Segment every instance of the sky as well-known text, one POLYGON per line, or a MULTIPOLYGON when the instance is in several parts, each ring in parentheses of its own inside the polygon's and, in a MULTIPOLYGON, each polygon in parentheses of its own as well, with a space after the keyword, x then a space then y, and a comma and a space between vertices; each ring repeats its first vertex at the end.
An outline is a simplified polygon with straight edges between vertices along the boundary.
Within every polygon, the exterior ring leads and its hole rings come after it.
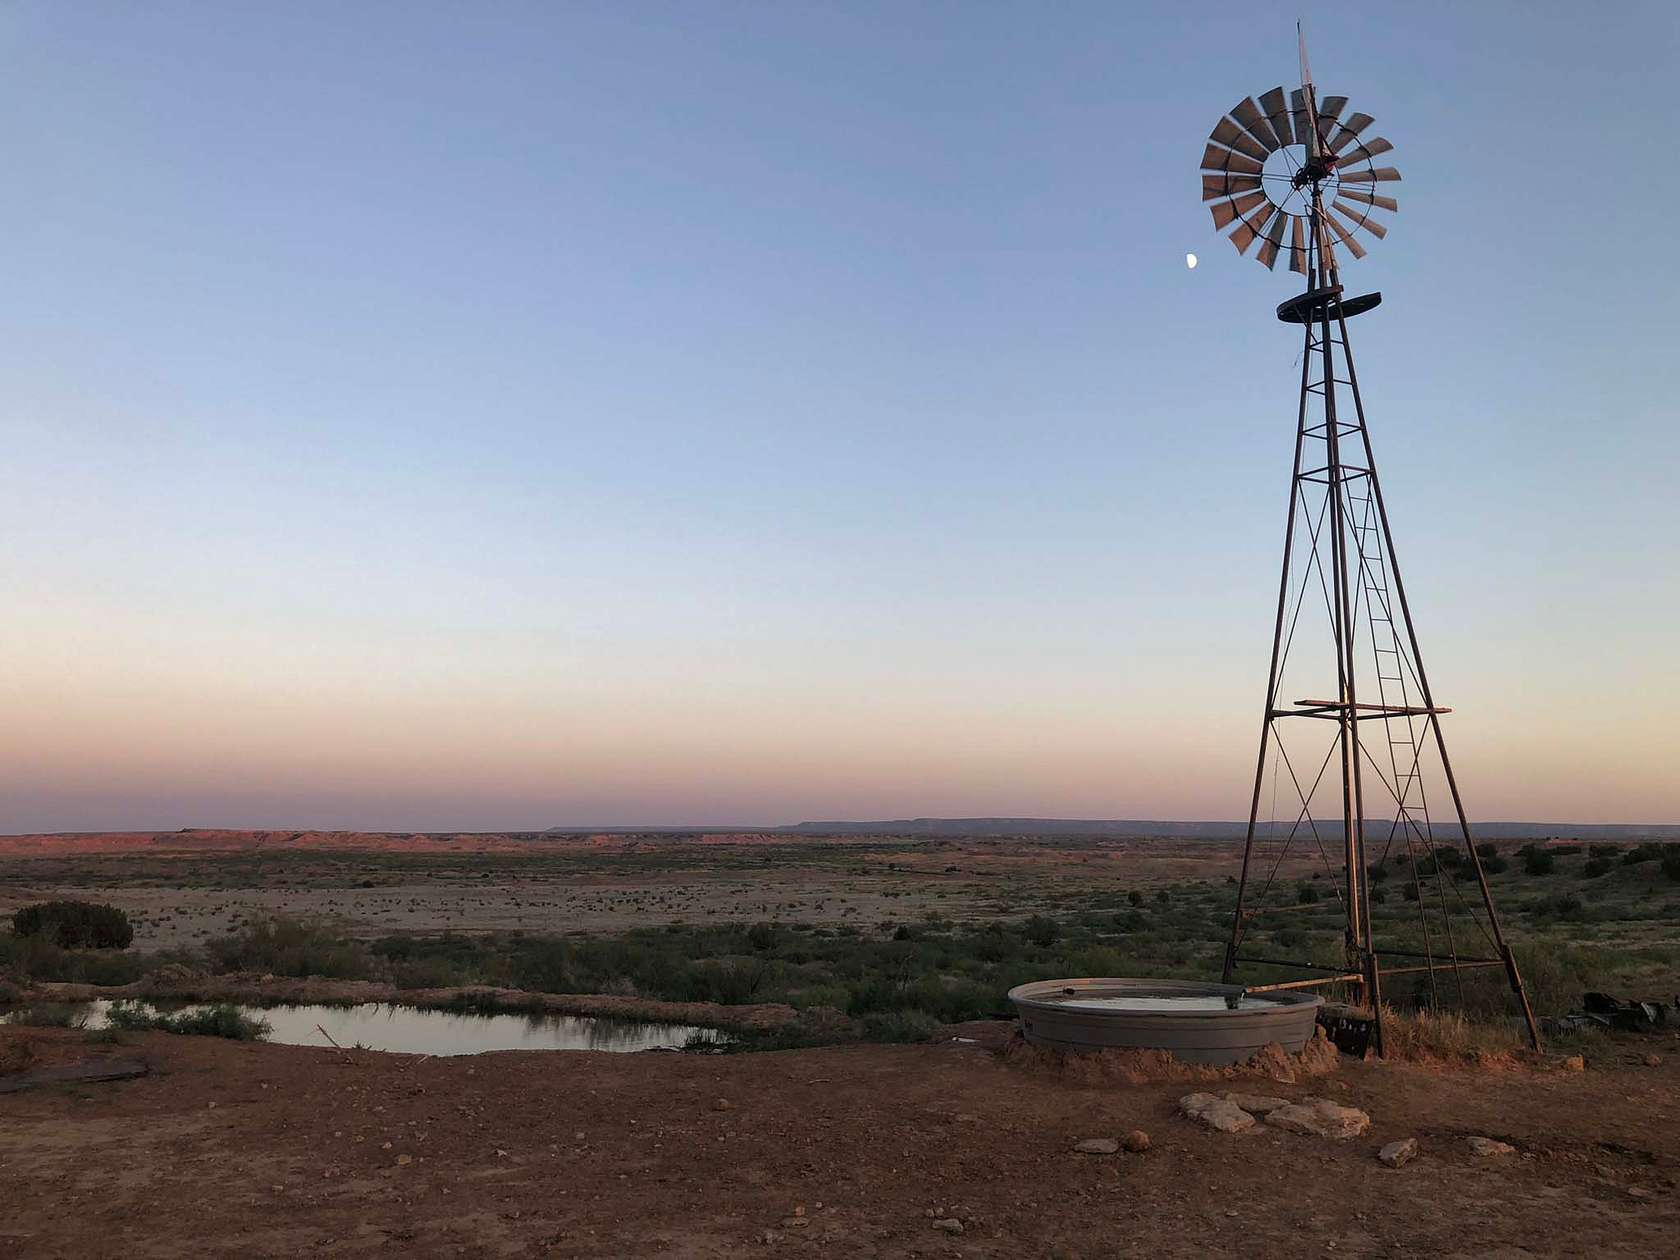
POLYGON ((1304 17, 1317 85, 1375 116, 1404 175, 1395 227, 1344 279, 1385 299, 1352 327, 1362 390, 1426 661, 1473 819, 1680 822, 1675 670, 1680 272, 1674 236, 1680 13, 1672 4, 1171 5, 939 3, 201 3, 12 3, 1 8, 0 413, 6 492, 0 499, 0 831, 224 826, 485 829, 963 815, 1224 819, 1245 815, 1262 707, 1298 389, 1298 334, 1271 315, 1299 281, 1240 257, 1211 231, 1196 172, 1205 135, 1236 100, 1295 80, 1295 17, 1304 17))

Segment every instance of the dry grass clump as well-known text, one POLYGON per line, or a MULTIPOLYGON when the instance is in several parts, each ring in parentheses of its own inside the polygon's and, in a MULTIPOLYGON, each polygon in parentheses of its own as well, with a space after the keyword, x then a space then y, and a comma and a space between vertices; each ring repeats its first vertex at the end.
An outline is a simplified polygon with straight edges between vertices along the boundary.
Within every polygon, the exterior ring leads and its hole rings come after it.
POLYGON ((1162 1049, 1114 1049, 1083 1051, 1065 1051, 1029 1043, 1018 1029, 999 1052, 1002 1059, 1013 1067, 1050 1074, 1077 1085, 1141 1084, 1165 1082, 1213 1082, 1258 1077, 1286 1084, 1336 1071, 1340 1059, 1337 1050, 1318 1029, 1300 1053, 1289 1053, 1275 1043, 1264 1048, 1245 1063, 1224 1067, 1184 1063, 1162 1049))
POLYGON ((1514 1063, 1514 1053, 1521 1048, 1518 1032, 1511 1024, 1473 1020, 1461 1012, 1420 1010, 1405 1012, 1384 1006, 1382 1025, 1385 1057, 1390 1060, 1430 1063, 1471 1063, 1487 1067, 1508 1066, 1514 1063))

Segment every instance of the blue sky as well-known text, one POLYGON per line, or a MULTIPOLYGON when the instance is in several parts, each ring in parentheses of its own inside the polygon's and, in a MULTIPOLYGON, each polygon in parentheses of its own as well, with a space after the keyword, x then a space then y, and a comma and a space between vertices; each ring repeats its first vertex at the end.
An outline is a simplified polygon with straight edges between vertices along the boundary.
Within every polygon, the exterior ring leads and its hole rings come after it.
POLYGON ((1355 325, 1355 352, 1427 657, 1476 817, 1675 821, 1673 666, 1678 275, 1671 225, 1680 177, 1668 155, 1680 50, 1672 5, 1125 8, 1113 5, 12 5, 0 17, 0 119, 8 151, 0 405, 11 470, 3 511, 4 830, 205 825, 486 827, 951 814, 1232 817, 1245 807, 1276 579, 1300 347, 1269 312, 1296 287, 1221 243, 1197 198, 1202 138, 1235 100, 1291 80, 1299 11, 1321 88, 1374 115, 1405 176, 1395 229, 1346 278, 1386 300, 1355 325))

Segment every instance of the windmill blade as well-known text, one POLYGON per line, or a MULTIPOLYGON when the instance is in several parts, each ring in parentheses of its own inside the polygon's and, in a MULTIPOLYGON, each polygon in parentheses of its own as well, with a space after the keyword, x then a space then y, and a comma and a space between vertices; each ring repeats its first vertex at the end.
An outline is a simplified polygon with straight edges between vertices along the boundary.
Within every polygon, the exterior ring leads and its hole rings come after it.
POLYGON ((1274 213, 1274 206, 1261 194, 1266 203, 1242 222, 1229 238, 1240 255, 1245 253, 1247 249, 1259 236, 1268 217, 1274 213))
POLYGON ((1373 194, 1357 188, 1341 188, 1338 195, 1356 200, 1392 212, 1397 212, 1398 208, 1397 200, 1373 194))
POLYGON ((1354 146, 1354 150, 1358 153, 1359 157, 1348 157, 1348 162, 1368 161, 1383 153, 1392 151, 1393 145, 1383 137, 1376 137, 1367 143, 1362 141, 1354 146))
POLYGON ((1330 147, 1333 152, 1339 153, 1375 120, 1372 117, 1363 113, 1356 112, 1341 124, 1335 136, 1331 138, 1330 147))
POLYGON ((1335 121, 1339 116, 1341 111, 1346 105, 1348 100, 1347 96, 1328 96, 1319 100, 1317 104, 1317 112, 1321 125, 1328 124, 1335 121))
POLYGON ((1280 86, 1262 95, 1259 99, 1259 104, 1280 140, 1285 145, 1296 143, 1292 126, 1290 113, 1286 106, 1284 89, 1280 86))
POLYGON ((1333 204, 1333 209, 1345 216, 1355 229, 1363 228, 1371 232, 1377 239, 1386 238, 1386 228, 1380 223, 1370 217, 1370 211, 1361 212, 1358 208, 1349 205, 1337 199, 1333 204))
POLYGON ((1356 182, 1367 183, 1375 181, 1398 181, 1402 178, 1400 172, 1395 168, 1389 167, 1351 171, 1338 171, 1339 178, 1344 182, 1356 182))
POLYGON ((1291 221, 1292 231, 1289 269, 1302 275, 1307 275, 1305 236, 1302 218, 1293 217, 1291 221))
POLYGON ((1283 222, 1290 216, 1280 209, 1273 218, 1263 234, 1264 239, 1257 253, 1257 259, 1270 270, 1274 270, 1278 254, 1282 245, 1283 222))
POLYGON ((1270 124, 1262 114, 1253 98, 1249 97, 1238 103, 1230 112, 1235 121, 1242 127, 1269 152, 1277 150, 1282 145, 1270 124))
POLYGON ((1228 148, 1236 150, 1257 161, 1263 163, 1268 153, 1267 149, 1230 118, 1222 118, 1211 134, 1210 139, 1228 148))
POLYGON ((1257 176, 1239 174, 1204 174, 1202 176, 1203 200, 1206 201, 1259 189, 1262 184, 1257 176))
POLYGON ((1216 229, 1221 231, 1239 217, 1245 215, 1253 208, 1268 200, 1264 192, 1254 192, 1229 200, 1215 203, 1210 209, 1216 229))
POLYGON ((1365 257, 1366 252, 1356 239, 1345 229, 1333 215, 1325 215, 1322 220, 1331 228, 1338 238, 1350 251, 1356 260, 1365 257))
POLYGON ((1203 170, 1221 171, 1226 170, 1243 174, 1258 175, 1264 170, 1262 162, 1254 160, 1234 151, 1209 143, 1205 147, 1201 165, 1203 170))

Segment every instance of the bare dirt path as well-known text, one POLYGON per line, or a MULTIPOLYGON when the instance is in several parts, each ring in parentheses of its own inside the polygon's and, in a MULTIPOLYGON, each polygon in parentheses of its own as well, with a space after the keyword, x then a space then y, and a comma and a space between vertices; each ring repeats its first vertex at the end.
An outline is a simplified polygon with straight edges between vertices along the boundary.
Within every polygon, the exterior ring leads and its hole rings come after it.
POLYGON ((867 1046, 730 1056, 515 1053, 440 1060, 149 1035, 132 1047, 93 1047, 71 1032, 0 1029, 0 1054, 44 1063, 105 1053, 150 1058, 154 1075, 125 1083, 67 1086, 0 1098, 0 1253, 9 1256, 723 1256, 816 1253, 844 1256, 1060 1257, 1249 1255, 1648 1256, 1672 1254, 1680 1222, 1680 1059, 1666 1042, 1659 1067, 1620 1051, 1583 1073, 1475 1072, 1347 1063, 1335 1077, 1265 1089, 1292 1097, 1320 1093, 1371 1112, 1371 1132, 1343 1143, 1261 1129, 1232 1137, 1207 1131, 1174 1114, 1183 1085, 1083 1086, 1005 1062, 975 1045, 867 1046), (1144 1155, 1078 1156, 1075 1140, 1147 1129, 1154 1146, 1144 1155), (1397 1172, 1374 1160, 1384 1141, 1416 1135, 1424 1154, 1397 1172), (1464 1140, 1473 1133, 1510 1141, 1520 1152, 1498 1160, 1472 1157, 1464 1140), (929 1210, 964 1221, 960 1236, 936 1229, 929 1210))

